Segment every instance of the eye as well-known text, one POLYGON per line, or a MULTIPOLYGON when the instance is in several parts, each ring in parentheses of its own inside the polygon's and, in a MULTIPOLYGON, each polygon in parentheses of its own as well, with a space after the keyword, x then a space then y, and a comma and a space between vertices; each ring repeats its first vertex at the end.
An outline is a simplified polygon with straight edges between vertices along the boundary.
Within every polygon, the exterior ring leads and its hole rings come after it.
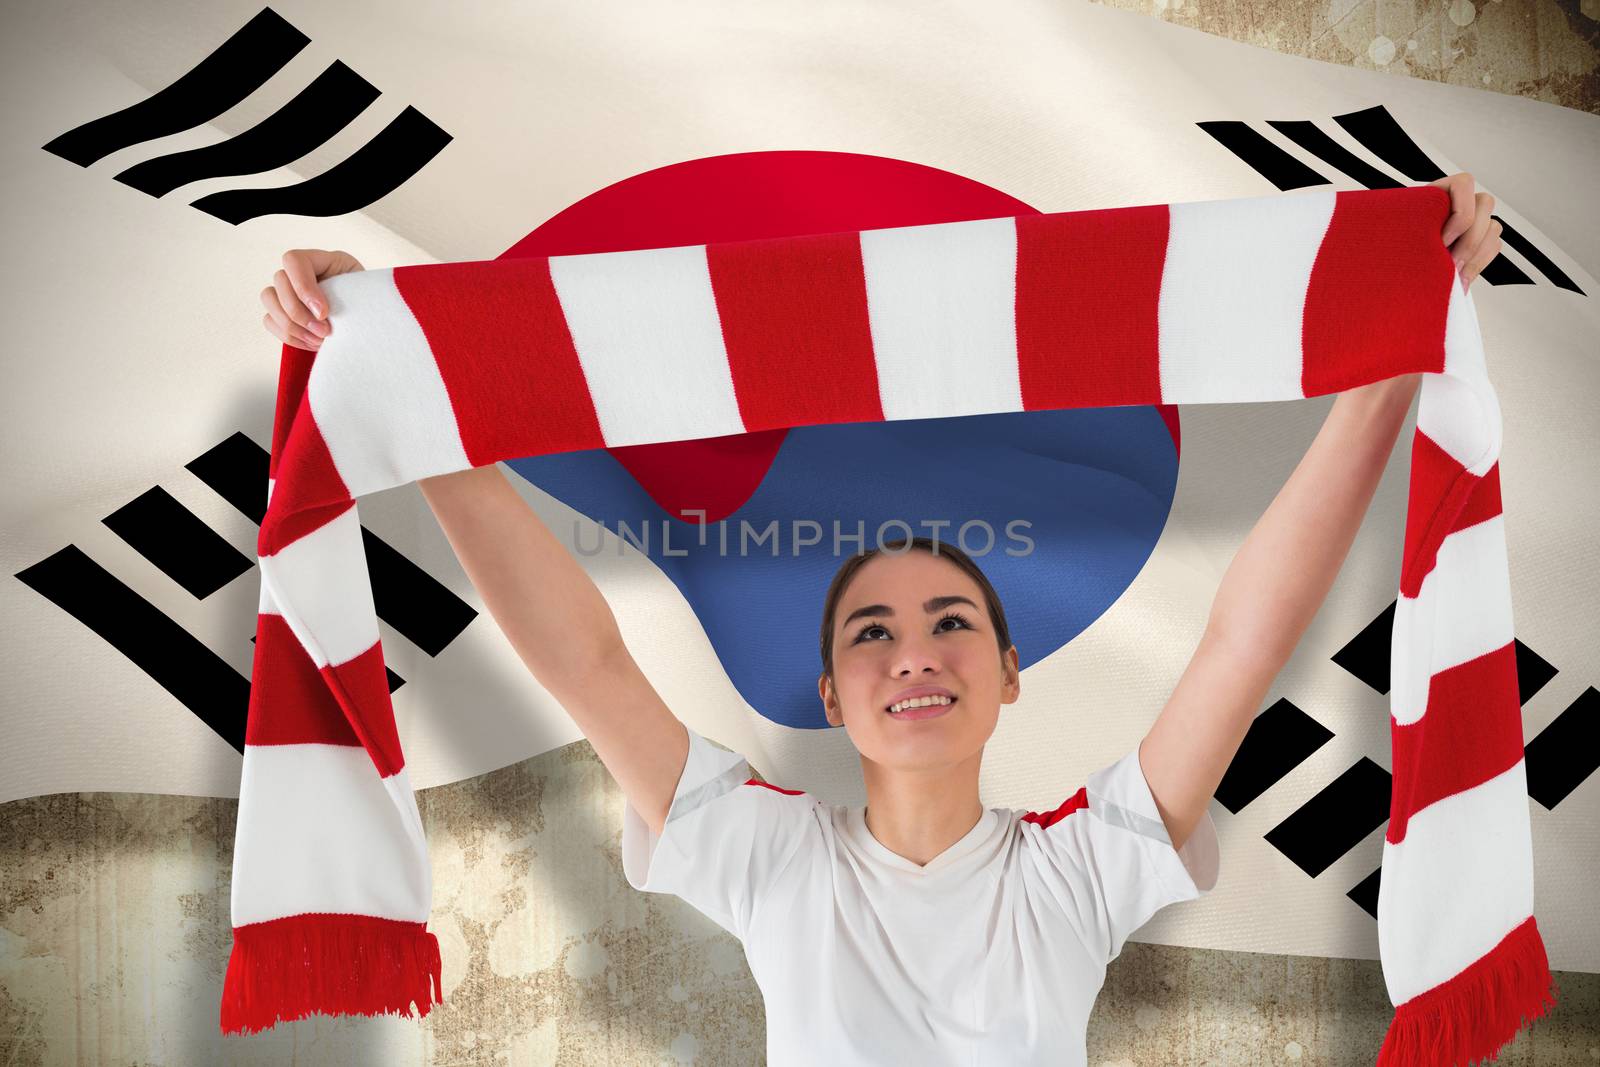
MULTIPOLYGON (((971 629, 970 623, 960 612, 950 611, 941 617, 935 624, 936 628, 946 621, 955 621, 961 624, 959 628, 971 629)), ((864 626, 857 634, 853 643, 858 643, 865 638, 870 631, 884 629, 881 624, 871 623, 864 626)))
POLYGON ((949 611, 937 622, 941 623, 947 620, 953 620, 959 622, 962 628, 971 628, 965 617, 959 613, 954 611, 949 611))

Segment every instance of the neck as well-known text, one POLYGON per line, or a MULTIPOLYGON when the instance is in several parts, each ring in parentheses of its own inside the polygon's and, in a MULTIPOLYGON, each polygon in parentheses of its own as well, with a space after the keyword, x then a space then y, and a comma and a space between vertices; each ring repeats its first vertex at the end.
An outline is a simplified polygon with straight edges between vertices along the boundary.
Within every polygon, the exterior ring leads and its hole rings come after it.
POLYGON ((887 849, 919 865, 926 865, 973 829, 985 812, 977 791, 982 749, 956 765, 909 769, 884 766, 862 757, 863 774, 867 793, 866 820, 868 831, 887 849))

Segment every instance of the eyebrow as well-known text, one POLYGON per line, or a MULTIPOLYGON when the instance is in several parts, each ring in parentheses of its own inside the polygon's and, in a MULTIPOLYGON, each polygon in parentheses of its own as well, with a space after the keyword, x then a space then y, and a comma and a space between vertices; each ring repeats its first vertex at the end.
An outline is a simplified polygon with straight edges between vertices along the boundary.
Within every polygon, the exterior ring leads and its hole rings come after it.
MULTIPOLYGON (((948 595, 931 598, 923 603, 925 613, 933 613, 955 603, 965 603, 977 611, 977 606, 969 597, 958 595, 948 595)), ((890 606, 883 604, 873 604, 858 608, 847 617, 840 626, 845 627, 858 617, 867 616, 894 616, 894 611, 890 606)))

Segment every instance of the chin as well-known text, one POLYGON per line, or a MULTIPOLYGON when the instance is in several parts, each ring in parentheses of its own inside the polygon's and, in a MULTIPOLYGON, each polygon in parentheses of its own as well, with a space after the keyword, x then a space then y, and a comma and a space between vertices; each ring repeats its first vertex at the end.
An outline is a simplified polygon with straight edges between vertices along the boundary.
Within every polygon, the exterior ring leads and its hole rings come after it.
POLYGON ((974 737, 970 724, 939 719, 916 723, 888 723, 872 734, 869 750, 857 745, 868 758, 887 766, 900 766, 909 769, 960 762, 983 748, 988 736, 974 737))

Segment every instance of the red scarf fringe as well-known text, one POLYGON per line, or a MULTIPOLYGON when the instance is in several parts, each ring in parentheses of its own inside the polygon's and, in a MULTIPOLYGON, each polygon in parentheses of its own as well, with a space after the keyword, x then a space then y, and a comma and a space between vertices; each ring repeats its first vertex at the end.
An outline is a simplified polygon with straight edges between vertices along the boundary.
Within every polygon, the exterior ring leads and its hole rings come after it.
POLYGON ((308 913, 236 928, 221 1001, 222 1033, 251 1033, 316 1013, 335 1015, 410 1015, 413 1001, 425 1017, 434 1003, 442 1003, 441 959, 436 937, 424 924, 350 914, 308 913))
POLYGON ((1464 1067, 1480 1059, 1497 1060, 1499 1050, 1526 1024, 1546 1014, 1555 1004, 1559 988, 1553 982, 1544 945, 1538 933, 1534 917, 1530 916, 1487 954, 1454 977, 1398 1006, 1376 1061, 1376 1067, 1464 1067))

